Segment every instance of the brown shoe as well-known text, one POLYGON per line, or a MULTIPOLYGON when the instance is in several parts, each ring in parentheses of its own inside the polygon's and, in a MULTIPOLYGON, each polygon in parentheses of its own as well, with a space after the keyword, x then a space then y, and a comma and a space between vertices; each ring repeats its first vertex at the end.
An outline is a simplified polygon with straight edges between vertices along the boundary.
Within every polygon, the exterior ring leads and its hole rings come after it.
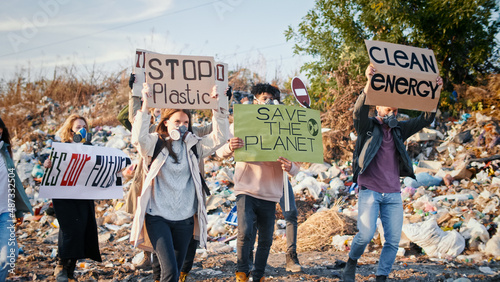
POLYGON ((236 272, 236 282, 247 282, 249 279, 248 275, 246 273, 242 272, 236 272))
POLYGON ((188 274, 189 273, 183 272, 180 273, 179 282, 185 282, 187 278, 188 274))
POLYGON ((295 252, 291 252, 293 253, 287 253, 286 256, 286 271, 289 271, 294 273, 303 271, 302 270, 302 268, 298 260, 297 253, 295 252))

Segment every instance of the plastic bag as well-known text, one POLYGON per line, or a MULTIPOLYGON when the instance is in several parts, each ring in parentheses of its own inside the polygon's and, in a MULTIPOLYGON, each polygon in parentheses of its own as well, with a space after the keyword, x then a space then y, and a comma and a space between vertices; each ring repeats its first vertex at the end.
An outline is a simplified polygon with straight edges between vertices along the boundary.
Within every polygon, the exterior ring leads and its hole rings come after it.
POLYGON ((351 245, 352 241, 352 240, 354 236, 346 235, 342 236, 340 235, 336 235, 332 237, 332 245, 339 251, 345 251, 349 250, 349 246, 351 245))
POLYGON ((458 232, 454 230, 446 232, 440 229, 435 218, 430 218, 429 220, 412 224, 403 225, 403 232, 408 238, 410 240, 422 248, 423 248, 427 255, 431 257, 439 257, 439 258, 448 256, 455 257, 463 251, 465 247, 465 239, 458 232))
POLYGON ((494 235, 486 244, 485 254, 491 255, 495 257, 500 257, 500 235, 494 235))

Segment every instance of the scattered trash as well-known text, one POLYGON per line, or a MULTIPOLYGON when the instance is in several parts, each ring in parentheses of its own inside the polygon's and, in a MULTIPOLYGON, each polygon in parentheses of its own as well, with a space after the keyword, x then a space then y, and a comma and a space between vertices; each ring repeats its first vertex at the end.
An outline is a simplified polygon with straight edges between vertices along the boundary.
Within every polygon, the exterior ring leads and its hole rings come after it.
MULTIPOLYGON (((497 230, 500 223, 500 136, 498 120, 484 113, 462 114, 459 120, 436 121, 432 128, 427 128, 409 138, 407 144, 413 163, 416 178, 406 177, 402 179, 401 196, 403 200, 405 220, 398 256, 403 259, 417 260, 414 250, 422 251, 432 259, 442 259, 449 263, 477 263, 500 259, 500 235, 497 230)), ((299 173, 290 179, 295 196, 299 219, 297 246, 298 252, 332 249, 347 253, 355 233, 358 210, 357 199, 358 187, 352 178, 352 155, 319 164, 303 164, 299 173)), ((21 246, 18 266, 25 265, 35 252, 28 243, 37 245, 44 257, 56 258, 59 224, 55 217, 50 199, 38 198, 38 190, 43 172, 42 159, 50 154, 50 149, 57 137, 53 135, 57 122, 49 119, 41 128, 32 130, 37 137, 25 142, 20 140, 12 149, 18 173, 35 211, 35 215, 26 215, 17 236, 21 246)), ((207 250, 197 249, 197 257, 204 259, 213 254, 236 252, 237 216, 234 189, 234 160, 222 160, 210 155, 205 162, 205 180, 212 194, 207 199, 209 243, 207 250)), ((123 210, 124 200, 104 200, 95 202, 100 244, 107 254, 119 246, 129 253, 128 257, 115 258, 101 266, 118 269, 142 262, 144 252, 129 248, 128 242, 132 216, 123 210)), ((133 163, 124 170, 124 193, 128 192, 139 159, 136 150, 130 143, 130 133, 121 126, 96 126, 93 130, 93 144, 121 149, 130 156, 133 163)), ((278 252, 286 252, 286 226, 281 210, 277 207, 277 225, 272 250, 278 252)), ((346 140, 338 140, 345 150, 352 150, 357 135, 349 131, 346 140)), ((383 240, 383 229, 379 228, 378 234, 370 245, 374 252, 380 252, 383 240)), ((93 272, 95 268, 92 263, 85 261, 78 264, 80 271, 93 272)), ((484 275, 496 275, 495 271, 484 265, 478 268, 484 275)), ((218 270, 198 269, 193 272, 217 276, 218 270)), ((325 130, 325 136, 334 137, 338 130, 325 130)), ((48 100, 43 100, 47 105, 55 102, 48 100)))

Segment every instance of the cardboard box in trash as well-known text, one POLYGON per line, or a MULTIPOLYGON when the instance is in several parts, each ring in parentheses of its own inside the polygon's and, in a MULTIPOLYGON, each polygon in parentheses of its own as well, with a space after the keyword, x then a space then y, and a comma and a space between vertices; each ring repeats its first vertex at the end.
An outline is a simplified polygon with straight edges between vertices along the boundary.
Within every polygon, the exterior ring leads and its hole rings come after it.
POLYGON ((473 174, 470 170, 469 171, 464 163, 463 165, 461 165, 451 172, 450 175, 456 180, 466 179, 470 179, 473 174))
POLYGON ((419 132, 411 136, 408 140, 417 142, 426 141, 430 141, 438 139, 444 139, 444 135, 440 132, 436 130, 425 128, 419 132))
POLYGON ((416 175, 417 174, 423 172, 428 172, 437 173, 442 167, 442 166, 441 162, 437 161, 435 161, 421 160, 418 164, 414 171, 416 175))

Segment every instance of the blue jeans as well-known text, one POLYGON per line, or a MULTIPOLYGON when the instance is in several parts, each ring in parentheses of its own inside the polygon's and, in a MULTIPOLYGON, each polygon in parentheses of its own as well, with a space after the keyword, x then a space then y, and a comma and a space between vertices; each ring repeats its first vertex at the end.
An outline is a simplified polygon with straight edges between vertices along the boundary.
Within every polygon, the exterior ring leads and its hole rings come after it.
POLYGON ((8 275, 9 271, 13 271, 18 255, 18 248, 16 239, 15 234, 15 225, 12 218, 11 219, 11 213, 8 212, 0 214, 0 281, 5 281, 8 275))
POLYGON ((270 249, 272 244, 273 238, 275 215, 276 203, 275 202, 258 199, 248 195, 241 194, 237 196, 237 212, 238 224, 237 247, 237 272, 243 272, 247 274, 250 272, 250 253, 255 242, 254 223, 257 227, 258 235, 258 244, 255 256, 254 269, 252 272, 253 280, 258 281, 264 274, 270 249))
POLYGON ((167 281, 178 282, 181 267, 185 258, 190 240, 193 236, 194 222, 194 218, 192 217, 184 220, 176 221, 167 220, 160 216, 153 216, 146 213, 145 220, 146 227, 149 237, 159 261, 161 272, 161 282, 167 281))
POLYGON ((379 259, 379 263, 376 275, 383 275, 388 276, 391 271, 398 249, 401 236, 403 221, 403 207, 400 193, 380 193, 364 188, 366 189, 360 189, 358 203, 358 217, 357 226, 359 231, 354 238, 350 249, 349 257, 354 260, 358 260, 372 239, 376 230, 377 217, 380 216, 384 232, 385 242, 379 259))

